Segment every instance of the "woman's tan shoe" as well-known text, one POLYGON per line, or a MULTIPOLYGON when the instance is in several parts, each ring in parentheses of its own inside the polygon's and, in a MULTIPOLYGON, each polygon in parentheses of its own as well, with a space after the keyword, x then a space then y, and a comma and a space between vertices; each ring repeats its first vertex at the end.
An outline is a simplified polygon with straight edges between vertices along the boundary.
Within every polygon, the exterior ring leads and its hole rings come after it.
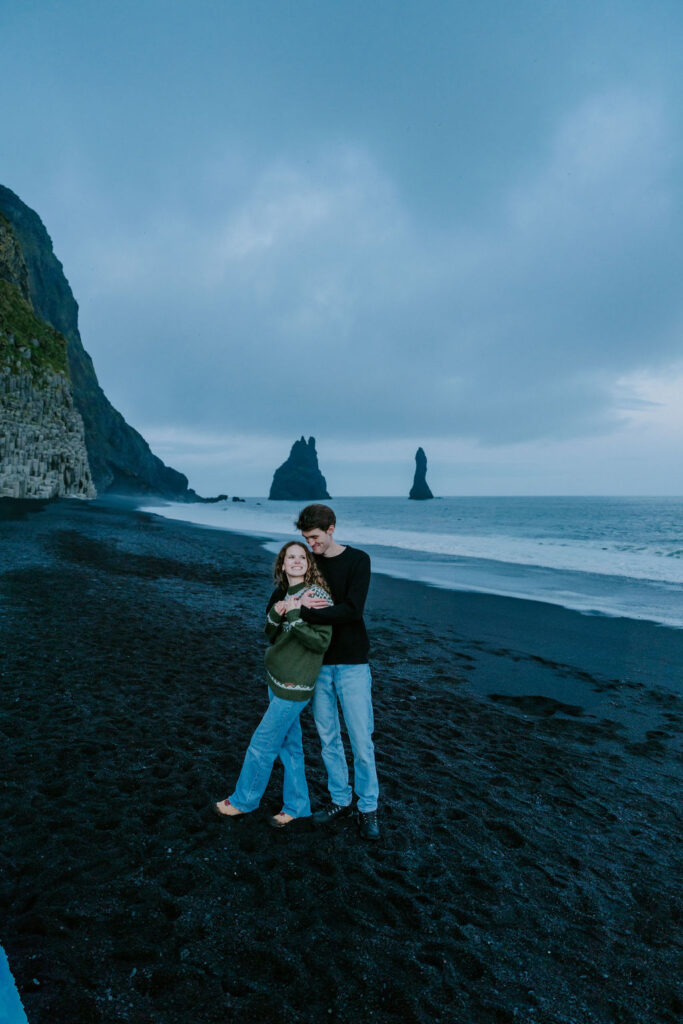
POLYGON ((293 816, 283 811, 282 811, 277 814, 268 818, 268 823, 271 827, 279 829, 285 827, 295 820, 296 820, 293 816))
POLYGON ((228 817, 232 818, 240 816, 244 813, 232 805, 227 797, 226 799, 219 802, 213 805, 214 812, 221 817, 228 817))

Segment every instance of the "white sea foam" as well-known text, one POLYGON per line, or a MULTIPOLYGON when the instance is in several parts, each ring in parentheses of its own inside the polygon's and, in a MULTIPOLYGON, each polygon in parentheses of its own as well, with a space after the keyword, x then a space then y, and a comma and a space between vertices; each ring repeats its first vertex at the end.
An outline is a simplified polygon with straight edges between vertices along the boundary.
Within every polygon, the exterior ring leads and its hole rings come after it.
MULTIPOLYGON (((683 519, 683 500, 573 499, 450 499, 424 503, 393 499, 341 498, 333 500, 338 519, 338 539, 370 550, 375 571, 451 589, 484 592, 557 604, 580 611, 645 619, 683 629, 683 562, 680 524, 683 519)), ((298 536, 294 526, 300 503, 248 499, 244 502, 208 504, 165 504, 144 509, 169 518, 266 538, 268 550, 275 551, 284 539, 298 536)))
MULTIPOLYGON (((335 507, 352 504, 339 519, 338 533, 341 540, 354 544, 389 548, 440 556, 481 559, 519 565, 678 584, 683 584, 683 547, 680 537, 643 542, 623 535, 611 538, 608 533, 592 538, 513 535, 504 521, 476 532, 467 529, 466 515, 453 516, 450 530, 440 529, 446 516, 432 517, 418 529, 404 528, 401 518, 411 526, 421 505, 401 503, 400 499, 385 499, 383 508, 381 499, 346 499, 335 500, 335 507)), ((287 537, 296 533, 293 524, 299 509, 298 503, 268 503, 263 499, 249 499, 244 503, 220 503, 213 505, 175 504, 146 508, 151 512, 204 525, 273 538, 287 537)), ((538 530, 548 530, 540 512, 537 516, 538 530)), ((448 503, 453 506, 459 499, 449 499, 448 503)))

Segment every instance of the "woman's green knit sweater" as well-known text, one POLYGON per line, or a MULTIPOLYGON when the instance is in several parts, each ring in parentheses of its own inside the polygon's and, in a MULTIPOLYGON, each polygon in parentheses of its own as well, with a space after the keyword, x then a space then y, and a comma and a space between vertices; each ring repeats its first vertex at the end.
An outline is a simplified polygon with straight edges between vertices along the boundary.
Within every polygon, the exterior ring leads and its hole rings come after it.
MULTIPOLYGON (((265 631, 272 644, 265 654, 265 661, 269 687, 276 696, 286 700, 305 701, 312 697, 316 680, 322 666, 323 656, 331 641, 333 627, 326 625, 313 625, 302 621, 299 608, 290 610, 284 617, 275 611, 274 605, 268 612, 265 631)), ((332 605, 331 595, 319 586, 309 586, 302 583, 288 588, 286 596, 310 591, 313 596, 325 598, 332 605)))

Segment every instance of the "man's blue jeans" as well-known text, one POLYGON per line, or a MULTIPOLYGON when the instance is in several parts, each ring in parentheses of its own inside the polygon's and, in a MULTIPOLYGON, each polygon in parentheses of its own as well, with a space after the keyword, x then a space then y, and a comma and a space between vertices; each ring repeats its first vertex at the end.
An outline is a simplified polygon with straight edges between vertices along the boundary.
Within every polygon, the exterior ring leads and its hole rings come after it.
POLYGON ((351 803, 352 793, 341 735, 337 701, 339 701, 350 740, 354 762, 354 788, 358 798, 358 809, 363 812, 376 810, 379 791, 372 738, 374 724, 371 694, 371 675, 368 664, 353 665, 324 665, 317 679, 313 700, 313 715, 322 746, 322 755, 328 774, 328 786, 332 802, 344 807, 351 803))
POLYGON ((234 807, 244 812, 250 812, 257 808, 268 784, 275 760, 279 756, 284 766, 283 811, 296 818, 310 816, 311 810, 305 772, 300 716, 309 701, 284 700, 275 695, 268 689, 270 703, 259 725, 252 736, 234 792, 229 798, 234 807))

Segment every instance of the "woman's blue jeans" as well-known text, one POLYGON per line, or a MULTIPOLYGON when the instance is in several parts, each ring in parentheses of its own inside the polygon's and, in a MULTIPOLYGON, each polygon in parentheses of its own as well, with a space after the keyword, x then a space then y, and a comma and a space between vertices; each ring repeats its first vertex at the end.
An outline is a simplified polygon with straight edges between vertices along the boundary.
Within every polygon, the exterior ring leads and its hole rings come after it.
POLYGON ((371 690, 371 676, 368 664, 323 666, 316 682, 313 700, 313 715, 322 746, 322 756, 327 770, 329 791, 332 802, 344 807, 351 803, 352 795, 347 764, 341 734, 337 702, 339 701, 352 748, 354 764, 354 788, 358 798, 358 809, 363 812, 376 810, 379 791, 372 736, 374 724, 371 690))
POLYGON ((301 713, 310 701, 285 700, 274 695, 269 689, 269 705, 259 725, 252 736, 234 792, 228 799, 239 811, 250 812, 257 808, 268 784, 275 760, 279 756, 284 766, 283 811, 296 818, 309 816, 311 812, 305 769, 300 720, 301 713))

